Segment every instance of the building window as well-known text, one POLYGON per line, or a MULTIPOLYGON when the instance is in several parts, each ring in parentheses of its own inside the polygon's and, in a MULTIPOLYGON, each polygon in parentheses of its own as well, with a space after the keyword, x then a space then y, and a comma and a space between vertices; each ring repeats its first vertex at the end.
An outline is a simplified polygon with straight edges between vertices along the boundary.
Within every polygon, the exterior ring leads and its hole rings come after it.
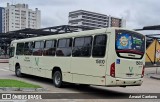
POLYGON ((14 10, 17 12, 19 12, 19 10, 14 10))
POLYGON ((19 13, 15 13, 15 15, 19 15, 19 13))
POLYGON ((92 56, 95 57, 104 57, 105 56, 106 46, 106 41, 107 43, 106 39, 107 41, 107 36, 105 35, 96 35, 94 38, 93 48, 92 52, 92 56))
POLYGON ((71 24, 78 24, 78 22, 74 22, 71 24))
POLYGON ((91 36, 88 37, 83 37, 75 38, 74 41, 72 53, 73 57, 89 57, 91 54, 92 38, 91 36))
POLYGON ((44 56, 55 56, 56 48, 56 40, 49 40, 45 42, 45 45, 43 53, 44 56))
POLYGON ((70 18, 77 18, 79 16, 73 16, 70 18))
POLYGON ((59 56, 71 56, 72 40, 71 38, 66 38, 68 39, 60 39, 58 42, 57 50, 56 51, 56 55, 59 56))

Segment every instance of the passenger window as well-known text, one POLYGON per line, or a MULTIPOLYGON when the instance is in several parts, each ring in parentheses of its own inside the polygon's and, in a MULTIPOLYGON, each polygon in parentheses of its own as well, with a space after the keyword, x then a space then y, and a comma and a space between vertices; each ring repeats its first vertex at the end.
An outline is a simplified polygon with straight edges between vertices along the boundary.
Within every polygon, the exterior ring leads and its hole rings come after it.
POLYGON ((82 46, 83 46, 84 42, 84 38, 76 38, 75 42, 74 40, 74 45, 75 47, 82 46))
POLYGON ((33 42, 26 42, 24 45, 24 55, 32 55, 33 46, 33 42))
POLYGON ((35 47, 33 48, 39 49, 41 44, 41 42, 35 42, 35 47))
POLYGON ((91 54, 92 38, 91 36, 89 37, 85 37, 75 38, 74 40, 74 44, 72 52, 73 57, 89 57, 91 54))
POLYGON ((66 39, 61 39, 60 41, 59 39, 58 47, 63 48, 61 47, 66 47, 66 42, 67 44, 66 39))
POLYGON ((23 55, 24 53, 24 43, 17 43, 16 54, 17 55, 23 55))
POLYGON ((51 48, 52 46, 52 42, 54 41, 50 40, 48 41, 46 41, 45 46, 45 48, 51 48))
POLYGON ((41 41, 41 43, 40 47, 43 52, 44 45, 44 41, 41 41))
POLYGON ((43 53, 44 56, 55 56, 56 48, 56 40, 49 40, 45 42, 45 47, 43 53))
POLYGON ((40 56, 42 55, 44 46, 44 41, 37 41, 34 43, 33 54, 33 55, 40 56))
POLYGON ((71 56, 72 40, 73 39, 69 38, 67 39, 60 39, 58 42, 57 50, 56 51, 56 55, 59 56, 71 56))
POLYGON ((94 38, 94 42, 93 46, 92 55, 94 57, 104 57, 105 56, 106 48, 107 36, 105 35, 96 35, 94 38))

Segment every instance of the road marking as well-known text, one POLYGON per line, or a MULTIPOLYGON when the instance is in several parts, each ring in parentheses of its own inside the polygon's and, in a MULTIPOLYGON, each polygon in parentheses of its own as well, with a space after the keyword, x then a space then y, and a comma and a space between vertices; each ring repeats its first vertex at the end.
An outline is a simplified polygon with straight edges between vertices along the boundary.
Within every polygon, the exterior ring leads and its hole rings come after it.
POLYGON ((9 67, 4 67, 4 69, 8 69, 9 71, 9 67))

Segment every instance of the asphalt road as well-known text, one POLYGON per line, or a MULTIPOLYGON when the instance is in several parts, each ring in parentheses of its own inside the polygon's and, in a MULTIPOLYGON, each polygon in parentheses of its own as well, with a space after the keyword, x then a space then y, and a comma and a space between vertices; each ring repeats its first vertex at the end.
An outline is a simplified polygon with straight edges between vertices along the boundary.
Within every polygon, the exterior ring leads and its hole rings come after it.
MULTIPOLYGON (((160 80, 152 79, 149 77, 150 73, 156 73, 156 68, 146 68, 145 70, 145 74, 144 81, 142 85, 143 86, 125 87, 127 88, 117 87, 107 87, 95 86, 85 87, 81 87, 78 85, 69 84, 62 88, 55 88, 52 83, 52 80, 47 79, 33 76, 28 76, 28 75, 21 78, 16 77, 14 72, 10 72, 8 67, 8 63, 0 63, 0 78, 2 79, 6 78, 11 79, 15 79, 25 81, 30 83, 37 84, 45 88, 47 93, 85 93, 94 93, 88 96, 86 95, 86 97, 92 97, 93 99, 64 99, 45 100, 45 102, 49 102, 56 101, 61 102, 61 101, 80 102, 95 102, 99 101, 106 102, 144 102, 160 102, 160 100, 156 99, 153 100, 149 99, 119 99, 125 96, 128 96, 133 93, 160 93, 160 80), (97 98, 99 99, 95 99, 93 98, 97 98), (102 93, 104 94, 99 94, 102 93), (113 99, 110 99, 111 98, 113 99)), ((44 100, 37 100, 37 102, 44 102, 44 100)), ((62 98, 63 98, 63 94, 59 97, 62 98)), ((159 67, 158 73, 160 73, 160 69, 159 67)), ((30 100, 31 102, 34 100, 30 100)), ((33 101, 36 102, 36 100, 33 101)), ((19 102, 18 100, 17 102, 19 102)))

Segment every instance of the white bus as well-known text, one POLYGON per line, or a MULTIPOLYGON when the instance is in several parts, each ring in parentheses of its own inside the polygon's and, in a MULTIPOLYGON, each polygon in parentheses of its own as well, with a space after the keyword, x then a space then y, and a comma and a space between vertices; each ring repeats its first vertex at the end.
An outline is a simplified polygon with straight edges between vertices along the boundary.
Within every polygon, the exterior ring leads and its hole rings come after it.
POLYGON ((10 70, 15 72, 16 76, 20 77, 22 74, 26 74, 48 78, 53 79, 54 87, 61 87, 64 82, 75 83, 85 85, 90 85, 113 86, 119 86, 123 87, 130 86, 140 86, 143 81, 144 72, 145 56, 145 36, 141 34, 134 31, 120 28, 101 28, 103 29, 90 30, 86 31, 69 33, 30 38, 25 39, 15 40, 11 42, 9 66, 10 70))

